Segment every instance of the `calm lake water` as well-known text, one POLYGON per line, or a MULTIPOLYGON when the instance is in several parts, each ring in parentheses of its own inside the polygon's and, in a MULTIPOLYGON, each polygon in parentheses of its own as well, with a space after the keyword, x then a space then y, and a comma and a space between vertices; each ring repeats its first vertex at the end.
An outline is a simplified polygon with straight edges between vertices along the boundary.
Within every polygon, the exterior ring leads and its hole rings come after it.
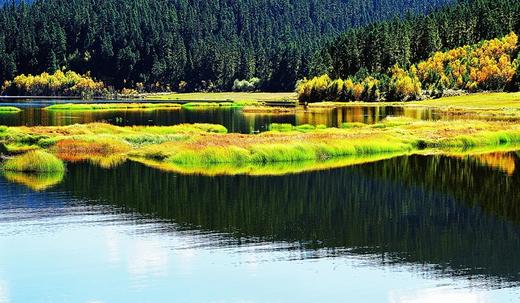
POLYGON ((70 165, 67 174, 60 183, 43 191, 34 191, 19 183, 0 180, 0 302, 448 302, 518 302, 520 298, 520 191, 519 157, 516 152, 465 158, 430 156, 403 157, 357 166, 309 173, 272 177, 230 176, 209 177, 168 173, 131 163, 109 170, 82 164, 70 165))
MULTIPOLYGON (((69 164, 66 175, 50 175, 0 174, 0 303, 29 302, 405 302, 520 302, 520 152, 502 152, 463 157, 431 156, 407 156, 349 167, 280 176, 206 176, 169 173, 130 162, 112 169, 105 169, 87 164, 69 164)), ((399 115, 399 109, 354 108, 352 114, 341 110, 311 119, 297 116, 246 116, 236 110, 123 113, 122 124, 170 124, 182 122, 222 123, 235 132, 260 128, 273 120, 277 122, 333 124, 345 120, 373 122, 388 115, 399 115)), ((44 112, 29 104, 22 113, 9 117, 0 115, 0 124, 54 125, 98 121, 98 115, 79 115, 77 119, 67 120, 44 112)))
MULTIPOLYGON (((405 109, 401 107, 380 107, 362 106, 323 110, 303 111, 293 114, 274 115, 270 114, 257 114, 243 113, 241 109, 189 109, 173 110, 139 111, 65 112, 47 111, 42 108, 56 102, 50 101, 27 101, 23 102, 0 103, 0 105, 15 106, 21 108, 23 112, 8 114, 0 114, 0 125, 17 126, 23 125, 30 126, 41 125, 45 126, 54 125, 67 125, 79 123, 105 122, 120 126, 135 125, 171 125, 183 123, 214 123, 223 125, 231 132, 249 133, 266 130, 271 123, 289 123, 294 125, 309 124, 317 125, 321 124, 333 127, 338 126, 345 122, 376 123, 389 116, 404 116, 426 120, 438 119, 437 115, 433 110, 419 108, 413 109, 405 109)), ((65 100, 60 103, 79 102, 71 100, 65 100)))

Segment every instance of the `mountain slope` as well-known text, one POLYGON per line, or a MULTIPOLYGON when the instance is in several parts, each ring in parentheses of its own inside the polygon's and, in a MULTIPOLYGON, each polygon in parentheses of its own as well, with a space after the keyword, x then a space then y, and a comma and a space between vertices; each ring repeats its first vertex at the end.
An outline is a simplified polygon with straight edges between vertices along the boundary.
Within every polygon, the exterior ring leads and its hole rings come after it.
POLYGON ((38 0, 31 4, 7 5, 0 11, 0 79, 7 79, 18 73, 37 73, 63 67, 83 72, 91 71, 94 76, 118 87, 133 86, 141 82, 150 89, 176 89, 180 81, 186 81, 190 89, 229 89, 236 78, 242 79, 256 76, 264 80, 264 88, 274 90, 291 90, 296 80, 307 73, 309 55, 317 49, 321 39, 334 36, 347 29, 400 14, 405 11, 423 12, 448 3, 452 0, 332 0, 328 1, 314 0, 148 0, 79 0, 75 1, 55 0, 38 0))
POLYGON ((359 73, 361 77, 365 77, 367 72, 374 73, 385 73, 397 63, 404 68, 427 58, 436 51, 447 50, 507 35, 513 31, 520 34, 520 1, 514 0, 474 0, 472 1, 460 1, 454 5, 438 9, 427 16, 411 16, 405 19, 384 21, 347 31, 334 40, 317 55, 313 57, 311 74, 316 75, 326 73, 335 78, 347 78, 359 73))

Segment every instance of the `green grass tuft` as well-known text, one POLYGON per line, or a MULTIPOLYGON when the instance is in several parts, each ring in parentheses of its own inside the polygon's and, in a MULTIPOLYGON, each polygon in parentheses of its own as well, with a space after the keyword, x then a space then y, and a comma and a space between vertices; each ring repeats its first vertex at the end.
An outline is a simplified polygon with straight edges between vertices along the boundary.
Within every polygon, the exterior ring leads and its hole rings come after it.
POLYGON ((0 114, 5 113, 16 113, 21 111, 22 110, 16 107, 6 106, 0 106, 0 114))
POLYGON ((3 165, 3 169, 7 171, 22 172, 31 172, 35 173, 46 172, 61 172, 65 171, 65 166, 63 162, 55 156, 43 151, 36 150, 34 151, 30 151, 22 155, 7 160, 3 165))

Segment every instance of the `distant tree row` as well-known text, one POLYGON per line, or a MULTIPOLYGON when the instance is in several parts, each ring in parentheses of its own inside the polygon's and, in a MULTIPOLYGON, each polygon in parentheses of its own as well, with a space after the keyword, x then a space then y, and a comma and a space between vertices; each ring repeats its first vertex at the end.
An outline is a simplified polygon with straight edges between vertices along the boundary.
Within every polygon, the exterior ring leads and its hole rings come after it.
POLYGON ((17 76, 11 81, 5 81, 2 87, 2 92, 12 95, 24 96, 28 95, 37 96, 75 96, 89 98, 99 96, 108 96, 109 92, 103 82, 94 80, 88 75, 81 75, 71 71, 64 72, 58 70, 52 74, 45 72, 39 75, 21 75, 17 76))
MULTIPOLYGON (((504 36, 512 32, 520 33, 520 0, 459 0, 455 4, 437 9, 426 16, 408 14, 405 18, 397 18, 387 21, 377 22, 367 26, 349 30, 337 38, 331 41, 314 55, 311 61, 309 72, 310 76, 318 76, 326 73, 333 78, 347 78, 356 75, 363 78, 369 73, 387 73, 390 68, 396 65, 406 68, 427 58, 437 51, 445 51, 465 45, 471 45, 482 41, 504 36)), ((457 81, 467 83, 466 79, 457 79, 457 81)), ((441 58, 431 58, 436 61, 441 58)), ((443 76, 441 71, 437 76, 443 76)))
POLYGON ((490 90, 499 91, 520 89, 520 59, 518 43, 518 36, 513 32, 502 38, 482 41, 478 44, 462 46, 445 52, 435 52, 429 58, 407 68, 403 68, 396 64, 385 73, 373 73, 368 76, 350 76, 345 79, 339 78, 333 80, 326 74, 315 77, 309 80, 305 79, 299 82, 296 89, 301 102, 317 102, 325 100, 334 101, 379 101, 383 100, 396 101, 414 100, 425 97, 440 97, 448 90, 462 90, 467 91, 490 90))
MULTIPOLYGON (((407 10, 413 13, 422 13, 451 2, 453 0, 382 0, 376 1, 354 0, 222 0, 218 1, 196 0, 36 0, 29 3, 22 1, 8 1, 0 10, 0 84, 21 74, 53 73, 57 70, 73 70, 81 74, 90 72, 92 76, 118 89, 139 87, 149 90, 232 90, 235 79, 260 78, 263 90, 288 91, 293 90, 296 80, 308 75, 312 55, 322 44, 323 39, 333 38, 345 30, 400 15, 407 10)), ((235 88, 250 89, 245 82, 235 88)))

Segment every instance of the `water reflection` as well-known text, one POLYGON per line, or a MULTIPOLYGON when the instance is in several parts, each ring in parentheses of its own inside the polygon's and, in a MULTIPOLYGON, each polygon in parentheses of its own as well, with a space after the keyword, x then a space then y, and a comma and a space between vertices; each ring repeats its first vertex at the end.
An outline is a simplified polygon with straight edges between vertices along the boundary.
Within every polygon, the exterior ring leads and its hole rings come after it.
POLYGON ((111 302, 170 301, 174 298, 184 302, 231 301, 273 302, 308 301, 342 302, 346 298, 359 302, 480 302, 500 302, 517 299, 520 263, 516 255, 520 248, 520 174, 517 169, 520 159, 516 152, 471 156, 419 156, 401 157, 345 168, 280 176, 220 176, 182 175, 161 171, 131 162, 109 170, 86 164, 70 164, 65 178, 46 192, 34 192, 14 183, 0 180, 0 302, 38 302, 43 297, 52 301, 111 302))
MULTIPOLYGON (((109 171, 86 165, 77 165, 71 168, 66 178, 57 190, 68 192, 81 199, 85 198, 132 212, 146 213, 162 220, 170 220, 189 230, 194 229, 232 235, 228 244, 278 242, 291 243, 290 247, 306 250, 326 249, 326 255, 333 256, 349 253, 379 256, 372 261, 385 264, 410 263, 425 266, 424 270, 443 275, 481 277, 493 285, 519 282, 520 260, 515 255, 520 249, 520 193, 517 189, 520 184, 519 172, 508 169, 506 173, 472 157, 465 159, 436 156, 403 157, 347 168, 294 175, 266 177, 238 176, 209 177, 168 173, 131 163, 109 171)), ((517 165, 520 159, 514 152, 505 156, 517 165)))
POLYGON ((183 123, 211 123, 224 125, 231 132, 249 133, 259 131, 265 131, 271 123, 289 123, 294 125, 309 124, 336 127, 346 122, 376 123, 389 116, 405 116, 424 120, 438 119, 433 111, 426 109, 407 109, 400 107, 386 107, 364 106, 317 110, 305 109, 301 108, 296 113, 279 115, 273 114, 243 113, 241 109, 222 108, 216 109, 204 109, 190 110, 186 109, 176 110, 132 111, 69 112, 47 111, 36 105, 22 104, 22 112, 11 114, 0 115, 0 125, 17 126, 23 125, 30 126, 42 125, 47 126, 60 126, 81 123, 104 122, 120 126, 137 125, 171 125, 183 123))

